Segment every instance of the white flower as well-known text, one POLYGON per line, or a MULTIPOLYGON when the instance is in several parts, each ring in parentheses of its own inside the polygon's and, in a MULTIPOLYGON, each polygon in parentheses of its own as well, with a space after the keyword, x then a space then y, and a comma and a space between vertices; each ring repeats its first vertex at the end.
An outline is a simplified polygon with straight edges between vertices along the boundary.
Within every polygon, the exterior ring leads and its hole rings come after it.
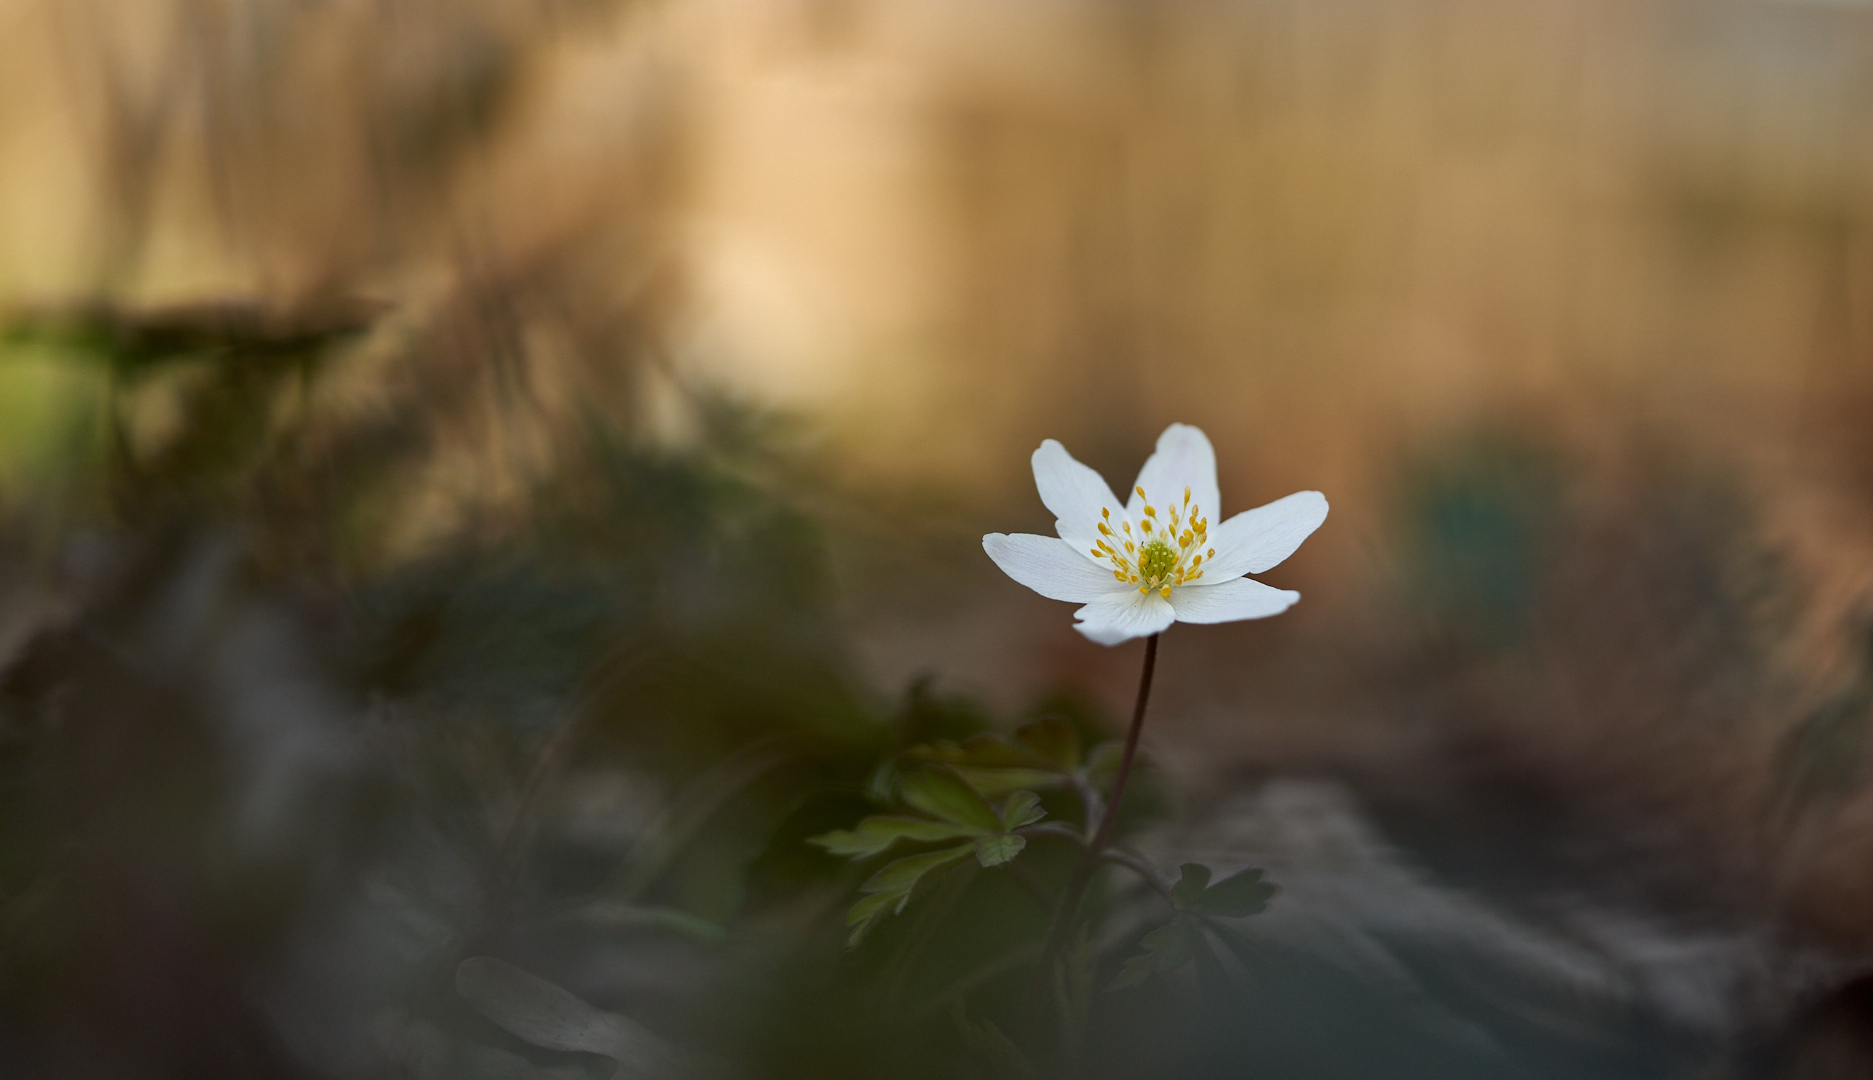
POLYGON ((1193 425, 1173 424, 1164 431, 1138 476, 1128 500, 1121 504, 1098 473, 1071 457, 1058 441, 1047 439, 1033 454, 1032 465, 1041 500, 1055 514, 1058 537, 993 533, 982 538, 985 551, 1011 578, 1046 597, 1085 605, 1075 612, 1076 628, 1093 641, 1108 645, 1161 632, 1174 622, 1217 623, 1279 615, 1299 599, 1297 592, 1276 589, 1242 576, 1266 571, 1287 558, 1325 519, 1329 505, 1318 491, 1302 491, 1212 525, 1209 516, 1219 510, 1214 451, 1206 435, 1193 425))

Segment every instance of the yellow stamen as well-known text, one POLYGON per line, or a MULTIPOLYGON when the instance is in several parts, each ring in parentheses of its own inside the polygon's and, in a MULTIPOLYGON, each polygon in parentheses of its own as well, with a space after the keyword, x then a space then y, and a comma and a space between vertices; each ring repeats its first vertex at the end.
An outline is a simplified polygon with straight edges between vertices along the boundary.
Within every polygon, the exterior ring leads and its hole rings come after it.
POLYGON ((1162 597, 1167 599, 1171 596, 1172 589, 1170 586, 1165 586, 1160 590, 1162 597))

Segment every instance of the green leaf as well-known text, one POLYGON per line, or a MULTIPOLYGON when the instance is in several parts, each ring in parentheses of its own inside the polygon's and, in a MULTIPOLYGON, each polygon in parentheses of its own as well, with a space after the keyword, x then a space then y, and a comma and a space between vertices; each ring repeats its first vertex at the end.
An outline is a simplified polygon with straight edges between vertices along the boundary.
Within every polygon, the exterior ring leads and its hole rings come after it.
POLYGON ((1004 834, 999 836, 983 837, 974 841, 974 850, 979 863, 986 868, 1001 865, 1010 861, 1024 849, 1026 842, 1024 837, 1014 834, 1004 834))
POLYGON ((971 831, 949 823, 905 816, 874 816, 860 820, 853 830, 837 830, 809 838, 807 842, 822 846, 832 855, 862 858, 885 851, 898 841, 928 842, 952 839, 973 835, 971 831))
POLYGON ((1172 904, 1177 911, 1219 917, 1244 917, 1260 913, 1279 890, 1276 885, 1262 881, 1263 871, 1258 868, 1245 869, 1215 884, 1210 884, 1212 871, 1201 865, 1188 862, 1181 867, 1181 878, 1171 891, 1172 904))
POLYGON ((881 893, 862 897, 849 911, 846 920, 847 925, 852 928, 847 941, 847 948, 856 947, 876 922, 881 919, 890 905, 899 898, 896 894, 881 893))
POLYGON ((1039 806, 1039 796, 1030 791, 1022 790, 1011 793, 998 815, 1005 829, 1012 830, 1036 822, 1046 816, 1046 811, 1039 806))
POLYGON ((1205 915, 1228 917, 1244 917, 1260 913, 1266 908, 1268 901, 1280 890, 1274 884, 1263 881, 1263 870, 1259 868, 1248 868, 1207 888, 1187 909, 1205 915))
POLYGON ((1180 866, 1181 878, 1171 891, 1171 899, 1174 907, 1179 911, 1193 910, 1207 887, 1211 877, 1211 871, 1206 867, 1199 864, 1187 863, 1180 866))
POLYGON ((961 744, 944 741, 912 747, 904 756, 921 761, 987 769, 1015 768, 1030 769, 1047 769, 1051 761, 1025 745, 1014 742, 999 734, 986 733, 974 736, 961 744))
POLYGON ((997 734, 981 734, 961 744, 946 741, 914 747, 904 753, 907 759, 950 765, 985 797, 991 798, 1020 789, 1062 787, 1068 782, 1068 771, 1031 747, 997 734))
POLYGON ((1063 787, 1070 781, 1068 777, 1050 770, 1032 769, 990 769, 956 766, 956 771, 987 798, 994 798, 1025 789, 1053 789, 1063 787))
MULTIPOLYGON (((861 886, 861 891, 866 893, 900 895, 906 899, 919 880, 931 870, 969 854, 973 849, 973 843, 964 843, 952 847, 896 860, 885 865, 861 886)), ((901 901, 898 910, 902 909, 901 901)))
POLYGON ((1080 771, 1083 776, 1097 784, 1114 777, 1123 756, 1123 749, 1121 744, 1115 741, 1099 743, 1087 755, 1085 763, 1080 771))
POLYGON ((1081 764, 1079 736, 1070 723, 1060 717, 1047 717, 1022 727, 1016 731, 1016 740, 1040 758, 1064 773, 1074 772, 1081 764))
POLYGON ((942 766, 927 766, 900 779, 900 793, 908 804, 932 816, 981 833, 998 833, 1002 831, 1002 822, 982 794, 953 769, 942 766))
POLYGON ((455 984, 458 994, 486 1018, 518 1038, 539 1047, 557 1051, 594 1053, 611 1058, 623 1068, 628 1063, 634 1075, 677 1076, 693 1073, 693 1062, 684 1062, 676 1049, 630 1018, 600 1010, 553 983, 490 956, 470 956, 456 967, 455 984))
POLYGON ((893 861, 879 870, 860 889, 868 895, 858 901, 847 914, 847 925, 853 928, 846 943, 848 948, 856 947, 871 929, 888 912, 901 913, 916 887, 931 871, 960 859, 972 852, 974 845, 966 842, 953 847, 893 861))
POLYGON ((1146 953, 1127 960, 1108 987, 1110 991, 1140 984, 1153 975, 1167 974, 1180 968, 1195 956, 1197 949, 1209 947, 1202 939, 1200 930, 1188 916, 1179 915, 1172 922, 1145 936, 1140 943, 1146 953))

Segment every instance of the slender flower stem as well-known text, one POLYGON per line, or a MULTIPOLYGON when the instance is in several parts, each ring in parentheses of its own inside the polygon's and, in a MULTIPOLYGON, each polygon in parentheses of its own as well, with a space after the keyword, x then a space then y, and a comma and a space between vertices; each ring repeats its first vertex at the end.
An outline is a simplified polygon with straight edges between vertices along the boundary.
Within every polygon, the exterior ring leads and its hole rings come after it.
POLYGON ((1044 984, 1051 980, 1053 969, 1068 939, 1079 904, 1109 841, 1133 765, 1152 684, 1159 639, 1158 633, 1147 637, 1142 671, 1131 722, 1120 763, 1114 779, 1111 795, 1090 839, 1077 860, 1055 916, 1041 960, 1040 977, 1044 984))

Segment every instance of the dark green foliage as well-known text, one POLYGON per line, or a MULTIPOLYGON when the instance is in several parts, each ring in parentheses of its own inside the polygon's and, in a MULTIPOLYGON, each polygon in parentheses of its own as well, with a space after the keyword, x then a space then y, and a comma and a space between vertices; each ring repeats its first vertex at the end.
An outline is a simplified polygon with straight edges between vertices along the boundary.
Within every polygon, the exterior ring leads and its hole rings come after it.
POLYGON ((883 852, 899 841, 928 842, 967 838, 970 842, 889 862, 860 888, 867 895, 850 910, 847 921, 852 930, 847 945, 856 946, 883 915, 901 913, 917 886, 929 873, 972 853, 983 868, 999 867, 1013 860, 1026 847, 1026 838, 1015 831, 1045 817, 1038 795, 1024 790, 1011 792, 997 809, 956 768, 929 764, 899 777, 898 792, 904 803, 927 817, 875 816, 861 820, 853 830, 836 830, 810 839, 834 855, 863 858, 883 852))
POLYGON ((1146 935, 1140 943, 1145 953, 1128 959, 1108 988, 1115 990, 1137 985, 1154 975, 1170 974, 1196 959, 1212 979, 1222 970, 1206 930, 1216 933, 1248 963, 1248 952, 1242 939, 1209 921, 1214 918, 1241 918, 1261 913, 1279 889, 1271 883, 1263 882, 1263 870, 1251 867, 1213 884, 1211 870, 1197 863, 1182 864, 1179 881, 1171 888, 1169 897, 1177 915, 1170 923, 1146 935))

